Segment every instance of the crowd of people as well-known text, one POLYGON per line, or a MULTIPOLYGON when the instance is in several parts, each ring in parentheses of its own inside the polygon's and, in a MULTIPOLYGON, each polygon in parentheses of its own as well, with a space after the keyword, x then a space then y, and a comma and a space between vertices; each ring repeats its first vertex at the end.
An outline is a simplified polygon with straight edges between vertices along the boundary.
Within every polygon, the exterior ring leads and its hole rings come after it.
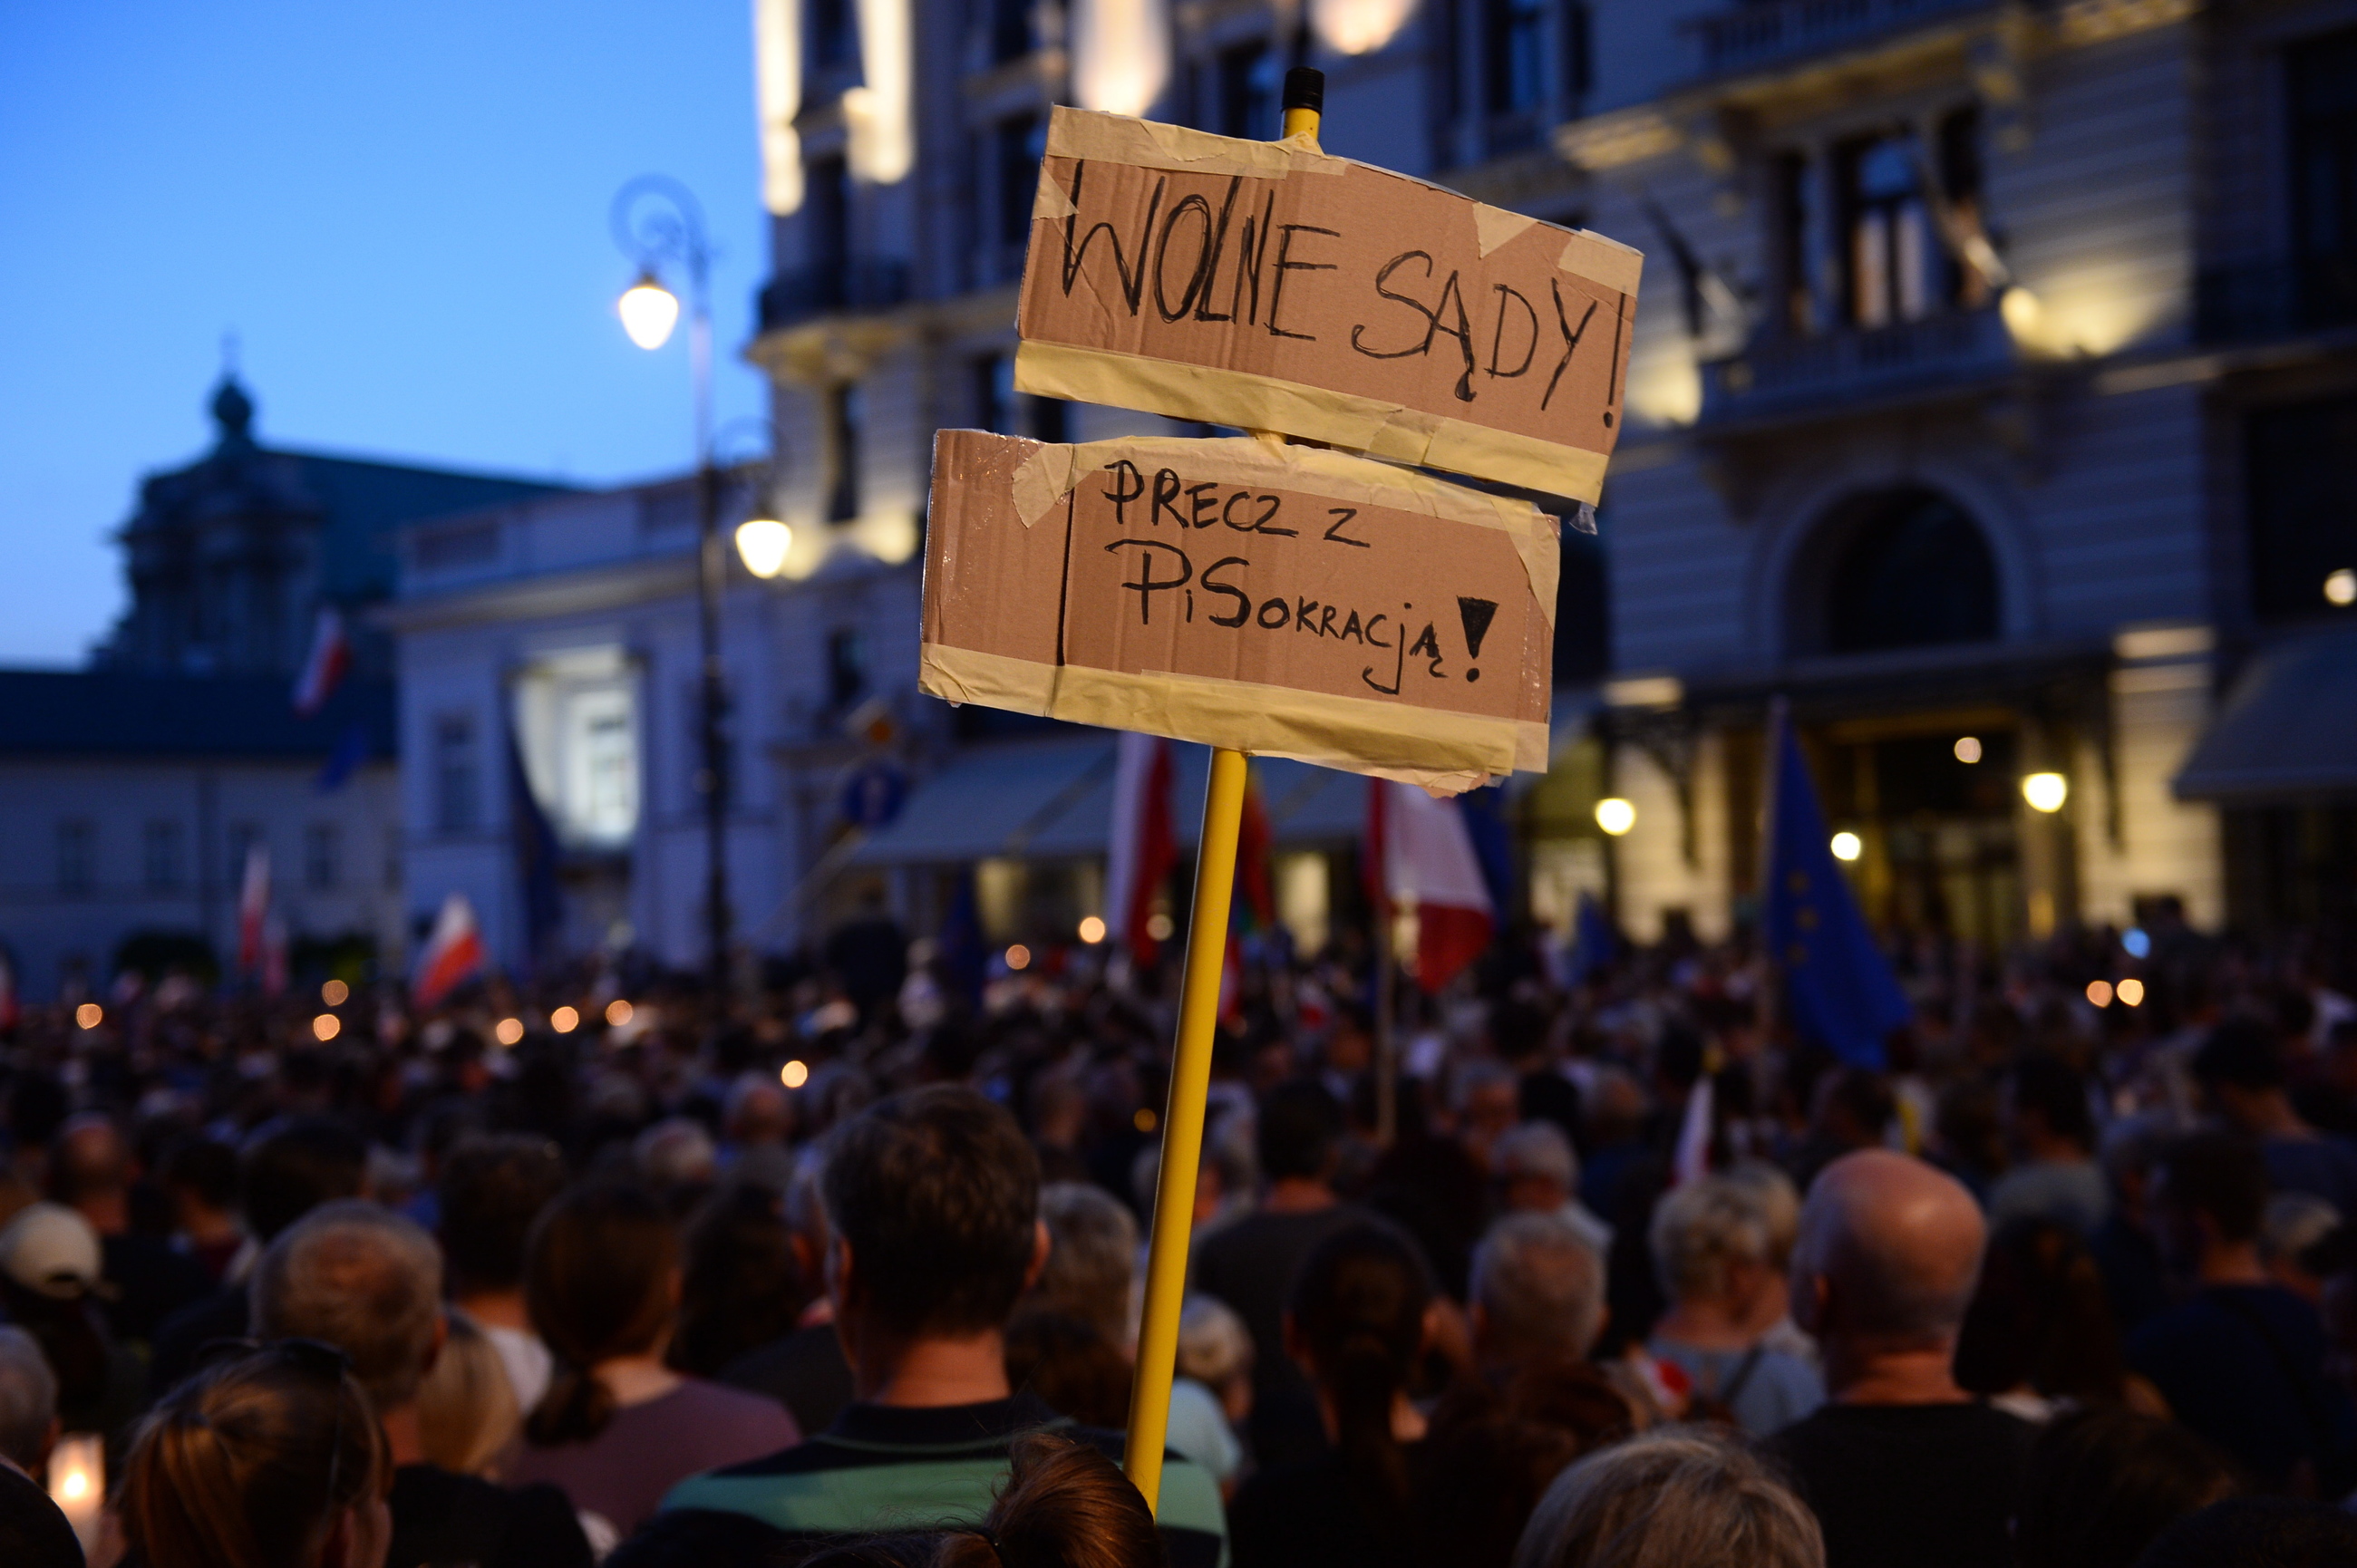
POLYGON ((2151 931, 2079 931, 2000 956, 1924 940, 1895 955, 1916 1011, 1877 1064, 1836 1060, 1780 1024, 1765 971, 1739 942, 1566 955, 1511 937, 1437 997, 1403 980, 1386 1042, 1362 951, 1256 944, 1218 1043, 1193 1230, 1164 1466, 1153 1510, 1122 1475, 1175 997, 1176 971, 1050 943, 977 974, 875 929, 722 1002, 682 979, 607 971, 477 986, 427 1015, 354 980, 271 1000, 125 978, 103 1000, 25 1013, 0 1055, 0 1563, 169 1568, 757 1568, 802 1563, 1072 1568, 1466 1564, 1472 1568, 1968 1568, 2357 1563, 2357 955, 2311 935, 2252 945, 2199 936, 2164 911, 2151 931))

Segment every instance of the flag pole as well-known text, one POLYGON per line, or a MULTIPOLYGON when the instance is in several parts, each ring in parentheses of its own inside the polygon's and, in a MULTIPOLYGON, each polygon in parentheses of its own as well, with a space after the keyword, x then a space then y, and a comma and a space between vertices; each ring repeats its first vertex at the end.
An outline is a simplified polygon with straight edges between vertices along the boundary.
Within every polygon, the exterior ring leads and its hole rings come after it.
MULTIPOLYGON (((1212 756, 1200 837, 1195 892, 1189 921, 1178 1031, 1162 1131, 1163 1136, 1125 1449, 1125 1470, 1151 1509, 1157 1507, 1204 1123, 1209 1079, 1247 774, 1247 757, 1239 750, 1216 747, 1212 756)), ((1322 72, 1297 68, 1286 77, 1282 133, 1287 137, 1307 134, 1314 145, 1322 106, 1322 72)))

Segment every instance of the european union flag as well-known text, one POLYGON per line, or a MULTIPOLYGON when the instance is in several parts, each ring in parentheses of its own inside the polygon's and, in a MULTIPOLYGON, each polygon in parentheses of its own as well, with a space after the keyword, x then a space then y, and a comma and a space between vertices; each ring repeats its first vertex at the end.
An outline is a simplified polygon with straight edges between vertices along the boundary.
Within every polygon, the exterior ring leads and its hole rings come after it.
POLYGON ((1882 1069, 1886 1036, 1911 1016, 1911 1009, 1869 930, 1835 857, 1807 767, 1791 728, 1780 713, 1774 724, 1776 751, 1767 885, 1761 923, 1769 953, 1781 972, 1787 1015, 1799 1036, 1821 1044, 1849 1066, 1882 1069))
POLYGON ((370 737, 365 725, 356 719, 348 725, 317 777, 317 789, 319 793, 330 793, 340 788, 359 767, 369 758, 370 737))

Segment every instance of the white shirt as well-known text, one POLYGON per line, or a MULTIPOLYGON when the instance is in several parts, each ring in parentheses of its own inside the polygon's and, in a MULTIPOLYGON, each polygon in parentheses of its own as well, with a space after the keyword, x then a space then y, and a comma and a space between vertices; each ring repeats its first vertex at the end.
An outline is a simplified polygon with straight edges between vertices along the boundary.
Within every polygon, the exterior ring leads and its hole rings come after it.
POLYGON ((553 1374, 553 1358, 544 1344, 528 1330, 479 1323, 479 1326, 496 1350, 514 1391, 519 1411, 528 1415, 546 1391, 553 1374))

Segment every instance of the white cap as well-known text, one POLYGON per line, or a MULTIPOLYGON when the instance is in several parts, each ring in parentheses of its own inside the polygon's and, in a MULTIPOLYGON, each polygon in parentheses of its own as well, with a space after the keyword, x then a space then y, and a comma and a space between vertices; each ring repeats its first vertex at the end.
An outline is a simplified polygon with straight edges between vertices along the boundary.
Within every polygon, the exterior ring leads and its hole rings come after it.
POLYGON ((0 1271, 24 1288, 58 1299, 73 1299, 97 1288, 102 1270, 101 1239, 87 1219, 72 1208, 40 1201, 20 1210, 0 1231, 0 1271))

